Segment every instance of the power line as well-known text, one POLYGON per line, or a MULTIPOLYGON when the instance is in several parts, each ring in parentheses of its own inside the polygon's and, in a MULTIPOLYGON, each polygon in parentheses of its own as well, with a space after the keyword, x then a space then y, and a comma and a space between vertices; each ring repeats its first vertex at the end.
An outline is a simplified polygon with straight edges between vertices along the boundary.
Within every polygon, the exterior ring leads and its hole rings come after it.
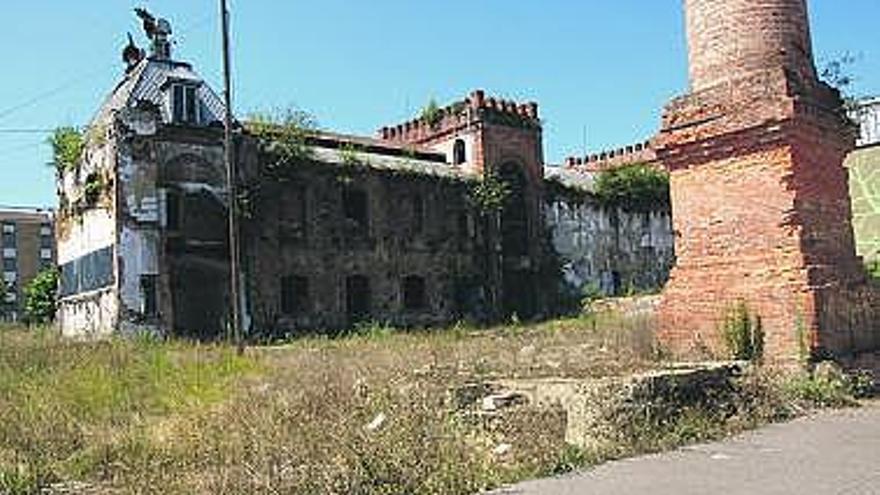
POLYGON ((12 128, 8 129, 0 128, 0 134, 47 134, 51 133, 55 131, 55 129, 26 129, 28 128, 18 129, 12 128))
MULTIPOLYGON (((108 69, 118 66, 117 62, 113 62, 69 80, 62 84, 27 99, 20 103, 4 109, 0 110, 0 120, 10 115, 70 89, 81 83, 92 79, 95 75, 105 73, 108 69)), ((189 33, 202 27, 213 20, 214 14, 206 14, 195 21, 195 22, 179 32, 178 37, 180 40, 189 33)))

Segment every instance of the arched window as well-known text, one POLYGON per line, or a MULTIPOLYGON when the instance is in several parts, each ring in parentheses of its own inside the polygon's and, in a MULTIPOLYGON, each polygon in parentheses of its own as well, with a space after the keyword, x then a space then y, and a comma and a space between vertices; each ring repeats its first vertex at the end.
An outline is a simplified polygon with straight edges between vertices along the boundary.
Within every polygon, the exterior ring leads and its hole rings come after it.
POLYGON ((453 153, 453 165, 460 165, 465 163, 467 158, 466 155, 466 147, 465 143, 463 139, 457 139, 454 144, 453 153))

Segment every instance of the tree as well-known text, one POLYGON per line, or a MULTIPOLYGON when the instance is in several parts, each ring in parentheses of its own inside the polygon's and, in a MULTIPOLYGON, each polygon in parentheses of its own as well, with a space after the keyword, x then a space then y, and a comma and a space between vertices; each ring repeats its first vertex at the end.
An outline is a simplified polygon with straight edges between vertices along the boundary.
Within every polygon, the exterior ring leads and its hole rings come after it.
POLYGON ((7 317, 10 311, 10 306, 6 300, 7 294, 9 290, 6 283, 2 280, 0 280, 0 321, 7 317))
POLYGON ((53 267, 42 270, 25 288, 24 291, 24 313, 26 321, 30 324, 34 324, 41 325, 50 323, 54 321, 56 308, 58 280, 58 271, 53 267))

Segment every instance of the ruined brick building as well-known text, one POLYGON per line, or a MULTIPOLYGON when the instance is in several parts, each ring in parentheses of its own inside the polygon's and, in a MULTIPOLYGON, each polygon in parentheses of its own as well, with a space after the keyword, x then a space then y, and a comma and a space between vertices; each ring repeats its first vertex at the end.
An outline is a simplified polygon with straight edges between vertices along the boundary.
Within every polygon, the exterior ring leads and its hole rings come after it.
MULTIPOLYGON (((665 287, 660 311, 661 339, 673 351, 721 350, 720 322, 729 306, 742 300, 762 322, 768 354, 781 358, 854 352, 880 346, 880 299, 868 283, 862 261, 856 254, 845 158, 854 146, 857 130, 842 116, 840 94, 817 79, 804 0, 685 0, 692 88, 667 106, 659 134, 649 142, 569 161, 562 168, 545 165, 539 106, 488 97, 481 91, 404 124, 382 127, 373 138, 307 131, 291 142, 282 125, 261 131, 245 122, 235 136, 245 216, 241 220, 242 302, 249 333, 274 335, 343 328, 367 319, 401 325, 440 325, 461 319, 490 320, 509 316, 538 317, 551 314, 566 292, 573 296, 590 287, 612 294, 665 287), (671 172, 672 204, 637 212, 599 206, 592 193, 597 172, 632 162, 653 164, 671 172), (495 204, 487 202, 497 181, 507 193, 495 204)), ((59 314, 63 332, 103 334, 147 328, 166 333, 211 337, 223 333, 229 304, 226 221, 228 196, 224 183, 220 100, 188 64, 172 60, 169 23, 158 20, 149 56, 131 44, 124 53, 128 71, 93 120, 82 166, 59 177, 58 251, 63 283, 59 314)))
MULTIPOLYGON (((237 134, 236 151, 244 213, 241 224, 244 323, 252 334, 269 335, 344 328, 364 319, 415 326, 446 324, 460 319, 491 320, 515 315, 526 318, 551 314, 566 294, 576 297, 588 285, 608 293, 660 289, 673 261, 668 205, 635 213, 599 206, 591 194, 592 176, 545 166, 538 104, 500 100, 476 90, 463 99, 410 122, 381 128, 373 138, 314 131, 286 143, 282 126, 259 134, 245 123, 237 134), (506 192, 493 204, 493 185, 499 183, 506 192)), ((62 280, 59 319, 64 334, 104 334, 150 329, 165 333, 211 337, 223 333, 229 307, 226 220, 228 200, 224 179, 220 100, 189 64, 172 59, 169 22, 160 19, 153 25, 149 55, 131 44, 125 49, 126 72, 90 124, 82 165, 58 177, 60 209, 57 231, 62 280)))

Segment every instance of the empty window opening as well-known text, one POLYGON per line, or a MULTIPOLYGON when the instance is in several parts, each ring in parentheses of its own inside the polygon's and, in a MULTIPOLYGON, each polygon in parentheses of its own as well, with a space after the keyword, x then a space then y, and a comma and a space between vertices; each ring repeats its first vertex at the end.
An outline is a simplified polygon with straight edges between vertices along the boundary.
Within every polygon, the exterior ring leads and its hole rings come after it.
POLYGON ((158 315, 158 279, 157 275, 141 275, 140 282, 142 297, 142 314, 147 317, 154 317, 158 315))
POLYGON ((453 151, 453 161, 454 165, 460 165, 465 163, 467 159, 466 154, 466 146, 464 140, 460 139, 457 139, 454 144, 453 151))
POLYGON ((354 275, 346 278, 346 308, 349 319, 353 322, 365 321, 370 317, 371 307, 371 295, 370 280, 366 276, 360 275, 354 275))
POLYGON ((310 304, 309 283, 308 278, 301 276, 284 276, 281 281, 281 309, 283 314, 289 316, 300 315, 309 311, 310 304))
POLYGON ((345 219, 358 228, 364 230, 368 229, 369 216, 368 201, 368 197, 366 192, 360 189, 352 188, 346 188, 343 192, 343 207, 345 219))
POLYGON ((426 306, 426 288, 424 278, 417 276, 409 276, 403 279, 403 301, 405 309, 411 311, 424 309, 426 306))
POLYGON ((176 232, 180 230, 181 206, 181 199, 180 195, 177 191, 169 190, 166 195, 166 229, 171 232, 176 232))
POLYGON ((195 86, 179 84, 174 84, 172 91, 173 122, 183 124, 196 124, 198 121, 198 108, 197 89, 195 86))

